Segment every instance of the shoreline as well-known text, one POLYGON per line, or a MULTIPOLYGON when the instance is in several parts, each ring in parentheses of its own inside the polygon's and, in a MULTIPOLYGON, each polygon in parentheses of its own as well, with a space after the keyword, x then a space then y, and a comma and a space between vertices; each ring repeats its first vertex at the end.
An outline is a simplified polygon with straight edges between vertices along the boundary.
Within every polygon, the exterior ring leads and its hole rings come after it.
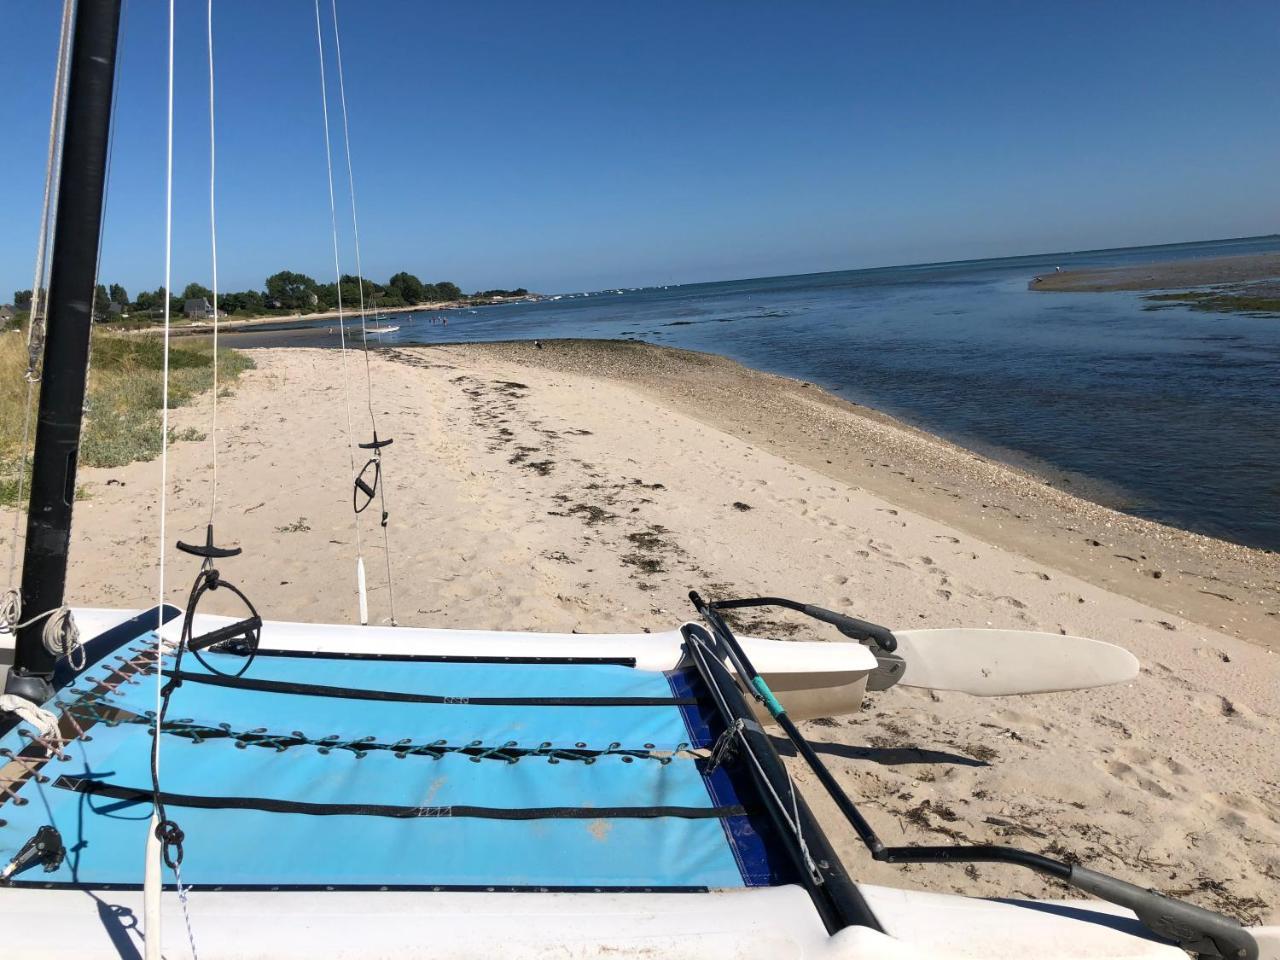
POLYGON ((1129 515, 1057 486, 1026 467, 994 459, 903 422, 886 413, 844 400, 810 383, 755 370, 721 356, 634 341, 544 340, 540 351, 528 340, 383 348, 380 352, 393 360, 401 352, 461 350, 530 367, 575 373, 636 388, 671 408, 752 443, 764 442, 779 455, 955 526, 998 546, 1070 573, 1086 581, 1273 650, 1280 650, 1280 555, 1129 515))
MULTIPOLYGON (((242 318, 228 317, 220 318, 217 327, 219 334, 250 331, 263 327, 278 325, 287 328, 294 325, 304 330, 306 324, 338 319, 340 311, 336 310, 278 316, 261 316, 242 318)), ((539 293, 524 296, 474 301, 467 299, 444 301, 391 308, 366 309, 366 322, 371 322, 379 314, 391 316, 473 308, 519 303, 539 302, 545 297, 539 293)), ((171 336, 189 336, 212 335, 214 328, 213 322, 206 321, 189 323, 183 321, 170 324, 171 336)), ((164 323, 154 323, 146 326, 134 326, 117 332, 136 335, 164 334, 164 323)), ((360 313, 359 308, 343 309, 342 315, 348 324, 359 321, 360 313)))

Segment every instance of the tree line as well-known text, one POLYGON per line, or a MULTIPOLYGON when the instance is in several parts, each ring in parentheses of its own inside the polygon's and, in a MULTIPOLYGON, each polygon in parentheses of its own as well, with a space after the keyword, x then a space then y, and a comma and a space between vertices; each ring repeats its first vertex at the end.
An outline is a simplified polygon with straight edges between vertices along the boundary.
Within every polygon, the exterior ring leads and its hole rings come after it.
MULTIPOLYGON (((320 283, 306 274, 285 270, 266 277, 263 289, 219 292, 218 309, 229 315, 254 316, 281 313, 330 311, 337 308, 340 294, 344 309, 358 309, 362 297, 367 310, 390 309, 465 299, 462 290, 451 281, 424 282, 410 272, 397 272, 384 285, 366 278, 362 282, 354 275, 343 275, 339 283, 320 283)), ((94 301, 95 320, 110 321, 122 315, 156 315, 163 312, 166 292, 164 287, 138 293, 132 298, 122 285, 114 284, 96 286, 94 301)), ((174 316, 182 315, 187 300, 208 300, 212 305, 212 289, 194 281, 170 299, 170 309, 174 316)), ((18 311, 30 310, 32 290, 15 291, 14 304, 18 311)), ((474 297, 526 295, 527 289, 497 290, 474 293, 474 297)))

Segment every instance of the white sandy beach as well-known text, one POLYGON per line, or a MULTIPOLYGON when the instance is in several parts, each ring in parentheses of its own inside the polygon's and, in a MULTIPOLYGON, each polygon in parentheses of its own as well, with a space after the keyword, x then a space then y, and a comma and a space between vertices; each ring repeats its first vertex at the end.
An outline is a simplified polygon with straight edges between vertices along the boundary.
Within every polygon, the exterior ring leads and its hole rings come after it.
MULTIPOLYGON (((396 617, 401 624, 564 631, 663 630, 691 617, 687 589, 715 596, 773 593, 818 603, 896 627, 967 625, 1028 628, 1092 636, 1129 648, 1144 664, 1139 680, 1121 687, 1035 698, 982 699, 899 689, 876 696, 860 716, 808 723, 806 731, 888 841, 1001 840, 1064 855, 1250 919, 1280 916, 1280 656, 1265 648, 1266 622, 1254 643, 1110 590, 975 535, 973 523, 947 523, 787 456, 777 443, 726 432, 698 413, 602 375, 529 365, 481 348, 436 346, 373 357, 378 432, 395 440, 385 455, 396 617)), ((271 619, 354 622, 354 531, 341 354, 333 350, 254 350, 257 365, 223 404, 217 537, 246 551, 221 568, 271 619)), ((156 601, 158 462, 80 474, 91 496, 76 507, 69 599, 75 604, 143 607, 156 601)), ((807 790, 855 878, 988 895, 1063 893, 1029 874, 1003 867, 889 866, 872 863, 817 790, 807 790)), ((173 551, 172 540, 202 538, 208 510, 208 442, 180 442, 171 449, 167 597, 181 603, 197 568, 194 559, 173 551)), ((361 517, 373 619, 390 615, 375 507, 361 517)), ((836 640, 835 634, 800 621, 768 620, 749 624, 758 635, 836 640)), ((349 370, 358 439, 368 440, 362 359, 352 355, 349 370)), ((208 430, 208 399, 174 414, 175 426, 208 430)), ((769 400, 743 393, 743 409, 769 400)), ((815 413, 812 430, 834 429, 815 413)))

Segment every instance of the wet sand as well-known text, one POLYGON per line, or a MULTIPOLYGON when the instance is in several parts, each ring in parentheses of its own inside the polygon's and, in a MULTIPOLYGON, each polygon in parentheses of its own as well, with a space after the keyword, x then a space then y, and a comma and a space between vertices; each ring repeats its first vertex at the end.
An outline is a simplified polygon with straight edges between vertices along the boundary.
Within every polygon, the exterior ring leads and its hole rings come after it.
POLYGON ((1280 252, 1215 258, 1170 261, 1098 270, 1065 271, 1058 273, 1047 273, 1029 283, 1029 289, 1039 291, 1078 292, 1139 291, 1222 285, 1236 285, 1280 278, 1280 252))
POLYGON ((807 383, 756 371, 722 357, 627 341, 544 341, 541 351, 526 342, 466 345, 468 352, 530 366, 583 374, 628 386, 703 422, 849 485, 858 487, 1100 586, 1274 649, 1280 649, 1280 555, 1239 546, 1126 515, 1075 495, 1062 477, 1055 480, 1064 490, 1033 474, 988 459, 866 407, 852 404, 807 383))
MULTIPOLYGON (((772 593, 815 602, 896 627, 969 625, 1062 631, 1116 642, 1138 655, 1144 670, 1130 685, 1032 698, 981 698, 900 688, 873 697, 860 715, 808 722, 806 733, 888 842, 1005 842, 1057 856, 1074 854, 1106 871, 1251 919, 1271 917, 1280 901, 1280 656, 1264 648, 1275 615, 1275 559, 1132 521, 800 383, 757 373, 719 358, 627 342, 424 346, 378 353, 370 361, 379 434, 396 440, 386 451, 390 580, 373 511, 361 515, 373 619, 387 617, 392 585, 400 624, 589 632, 668 629, 693 615, 685 595, 691 586, 715 597, 772 593), (1194 608, 1201 589, 1232 596, 1218 608, 1194 608), (1220 611, 1254 642, 1208 626, 1220 611)), ((222 404, 218 536, 246 551, 222 570, 270 619, 353 622, 355 527, 344 411, 348 384, 364 440, 364 366, 323 348, 255 351, 257 364, 222 404)), ((157 463, 81 472, 89 497, 77 505, 68 596, 74 603, 140 607, 155 601, 157 463)), ((1050 881, 999 866, 889 865, 872 862, 803 769, 792 767, 854 876, 872 882, 990 895, 1069 895, 1050 881)), ((180 603, 196 570, 171 541, 201 537, 208 516, 209 442, 187 441, 172 446, 167 596, 180 603)), ((840 641, 830 630, 781 614, 750 619, 744 627, 759 636, 840 641)), ((208 399, 173 412, 174 431, 208 429, 208 399)))

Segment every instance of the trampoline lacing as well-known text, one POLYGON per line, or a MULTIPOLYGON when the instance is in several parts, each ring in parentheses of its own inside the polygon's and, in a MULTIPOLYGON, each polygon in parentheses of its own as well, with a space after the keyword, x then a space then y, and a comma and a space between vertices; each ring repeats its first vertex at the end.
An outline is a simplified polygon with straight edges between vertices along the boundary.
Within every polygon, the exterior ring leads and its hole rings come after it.
MULTIPOLYGON (((616 740, 603 747, 590 747, 583 741, 566 748, 545 740, 533 746, 521 746, 516 740, 494 745, 475 740, 464 744, 449 744, 446 740, 416 741, 411 738, 384 741, 372 736, 352 738, 333 734, 321 737, 310 736, 301 731, 272 732, 262 727, 236 731, 229 723, 207 724, 188 719, 166 720, 160 726, 162 733, 188 740, 193 744, 230 740, 238 748, 258 747, 283 752, 292 748, 310 746, 323 756, 340 750, 361 758, 372 752, 388 752, 398 759, 421 757, 436 760, 452 755, 465 756, 474 762, 497 761, 511 764, 530 759, 543 759, 553 765, 563 762, 592 764, 604 758, 615 757, 626 763, 642 760, 665 765, 676 759, 700 760, 706 752, 696 750, 686 741, 669 748, 660 748, 652 742, 629 748, 616 740)), ((123 723, 155 727, 155 714, 139 715, 114 706, 105 694, 81 688, 71 688, 69 692, 79 698, 64 706, 65 715, 74 719, 113 727, 123 723)))

